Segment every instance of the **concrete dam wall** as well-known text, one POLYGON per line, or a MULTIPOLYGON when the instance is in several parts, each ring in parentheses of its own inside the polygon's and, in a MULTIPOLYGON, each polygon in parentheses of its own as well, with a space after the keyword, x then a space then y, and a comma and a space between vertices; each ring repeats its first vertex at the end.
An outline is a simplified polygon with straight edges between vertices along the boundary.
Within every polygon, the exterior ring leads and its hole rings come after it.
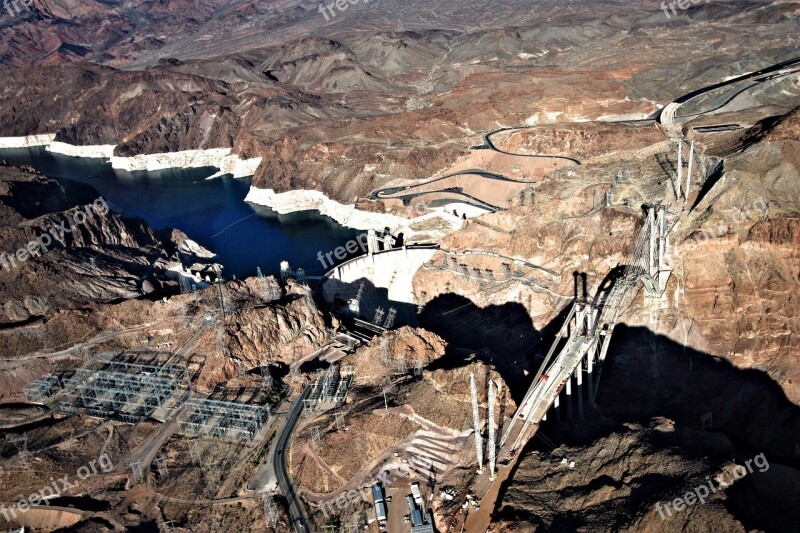
POLYGON ((337 267, 327 274, 323 286, 323 293, 327 301, 332 301, 344 292, 357 292, 359 283, 365 280, 371 283, 374 287, 388 290, 388 301, 415 304, 412 283, 414 275, 426 262, 431 260, 434 255, 438 250, 433 248, 400 248, 366 255, 347 262, 337 267))

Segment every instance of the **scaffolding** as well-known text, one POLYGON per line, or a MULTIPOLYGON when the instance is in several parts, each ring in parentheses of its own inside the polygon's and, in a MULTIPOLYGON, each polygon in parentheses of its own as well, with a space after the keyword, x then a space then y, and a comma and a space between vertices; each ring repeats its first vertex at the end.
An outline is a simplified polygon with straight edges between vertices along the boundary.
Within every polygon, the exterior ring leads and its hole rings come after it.
POLYGON ((189 399, 178 418, 179 431, 188 436, 202 436, 235 442, 252 441, 265 424, 271 415, 270 407, 206 399, 189 399))

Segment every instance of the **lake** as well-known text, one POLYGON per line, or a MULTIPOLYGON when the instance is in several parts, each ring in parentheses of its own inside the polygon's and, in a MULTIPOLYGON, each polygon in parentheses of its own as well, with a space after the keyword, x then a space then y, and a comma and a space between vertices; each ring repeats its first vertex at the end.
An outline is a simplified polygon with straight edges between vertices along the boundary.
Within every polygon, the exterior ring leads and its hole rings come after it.
POLYGON ((219 178, 211 180, 204 179, 216 172, 217 168, 175 169, 152 172, 131 172, 116 170, 106 160, 69 157, 47 152, 42 146, 22 149, 0 149, 0 158, 17 165, 30 165, 46 176, 60 180, 69 179, 91 185, 108 201, 129 216, 142 218, 154 229, 169 227, 180 229, 192 239, 217 254, 217 261, 224 265, 225 278, 254 276, 258 266, 265 275, 278 273, 281 260, 288 260, 294 268, 303 267, 309 276, 320 276, 325 270, 317 258, 318 252, 326 253, 356 237, 359 232, 341 226, 331 219, 312 211, 281 215, 268 208, 244 202, 250 186, 250 179, 219 178))

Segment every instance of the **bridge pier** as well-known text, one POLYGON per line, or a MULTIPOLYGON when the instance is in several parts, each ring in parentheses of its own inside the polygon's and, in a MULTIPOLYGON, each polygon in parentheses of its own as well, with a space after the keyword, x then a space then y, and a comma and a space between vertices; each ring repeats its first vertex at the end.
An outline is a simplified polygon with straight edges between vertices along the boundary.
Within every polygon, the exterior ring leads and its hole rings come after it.
POLYGON ((560 406, 560 394, 555 397, 555 399, 553 405, 554 417, 556 424, 560 424, 561 422, 560 409, 559 404, 560 406))
MULTIPOLYGON (((582 377, 583 369, 579 363, 576 374, 577 390, 577 404, 578 414, 579 420, 583 420, 584 416, 583 411, 583 390, 582 383, 583 375, 582 377)), ((591 357, 591 354, 588 355, 591 357)))
POLYGON ((566 384, 565 389, 566 387, 566 396, 565 398, 567 414, 567 420, 572 420, 573 416, 572 409, 572 375, 567 377, 566 384))
POLYGON ((588 353, 586 359, 587 382, 588 388, 588 398, 590 407, 593 408, 595 407, 594 400, 594 391, 593 368, 593 357, 591 353, 588 353))

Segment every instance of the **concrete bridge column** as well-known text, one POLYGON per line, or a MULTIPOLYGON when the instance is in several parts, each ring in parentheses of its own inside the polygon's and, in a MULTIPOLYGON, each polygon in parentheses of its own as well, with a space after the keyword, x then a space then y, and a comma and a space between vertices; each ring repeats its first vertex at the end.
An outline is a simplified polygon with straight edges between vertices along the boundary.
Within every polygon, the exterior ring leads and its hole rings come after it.
MULTIPOLYGON (((579 364, 576 372, 577 392, 577 402, 578 416, 581 421, 583 420, 583 400, 582 385, 583 377, 582 379, 583 370, 582 365, 579 364)), ((589 354, 588 357, 592 357, 589 354)))
POLYGON ((375 230, 370 229, 368 232, 368 236, 367 240, 368 246, 368 255, 371 256, 378 251, 378 245, 377 238, 375 230))
POLYGON ((594 408, 594 391, 593 368, 593 357, 591 353, 587 353, 586 362, 587 379, 588 391, 588 396, 590 407, 594 408))
POLYGON ((554 401, 553 407, 555 423, 560 424, 561 420, 559 404, 560 405, 559 397, 560 399, 560 392, 556 397, 554 401))
POLYGON ((566 397, 567 419, 570 420, 572 419, 572 375, 567 377, 565 391, 566 389, 566 397))

